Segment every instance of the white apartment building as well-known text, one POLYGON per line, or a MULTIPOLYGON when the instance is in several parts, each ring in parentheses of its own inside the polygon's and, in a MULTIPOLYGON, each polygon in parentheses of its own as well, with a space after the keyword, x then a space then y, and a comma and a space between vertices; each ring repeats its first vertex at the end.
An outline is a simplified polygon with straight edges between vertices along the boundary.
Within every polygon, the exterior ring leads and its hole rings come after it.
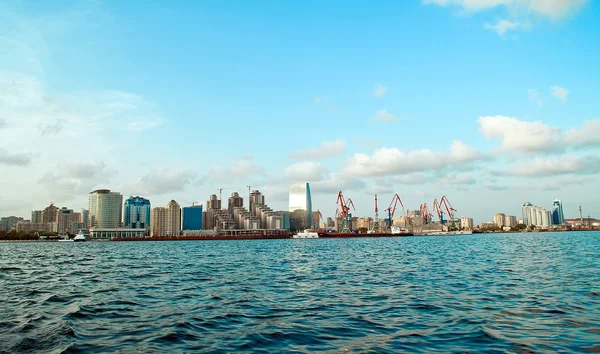
POLYGON ((111 228, 115 229, 121 226, 122 217, 123 197, 120 193, 111 191, 106 189, 101 189, 90 192, 89 203, 89 213, 88 226, 91 228, 102 228, 104 229, 111 228))

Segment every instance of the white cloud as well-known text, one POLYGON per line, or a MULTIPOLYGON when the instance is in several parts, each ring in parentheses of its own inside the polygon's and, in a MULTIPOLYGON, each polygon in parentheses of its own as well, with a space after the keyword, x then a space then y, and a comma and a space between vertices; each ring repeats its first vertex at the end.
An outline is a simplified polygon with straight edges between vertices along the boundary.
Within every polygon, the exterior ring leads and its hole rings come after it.
POLYGON ((465 12, 472 13, 502 6, 507 8, 511 13, 532 14, 557 19, 566 16, 579 9, 589 1, 586 0, 421 0, 425 4, 432 4, 440 6, 456 6, 461 7, 465 12))
POLYGON ((504 170, 504 173, 511 175, 530 177, 552 176, 570 174, 591 174, 600 173, 600 157, 594 156, 589 156, 581 157, 573 155, 564 155, 559 157, 547 158, 537 158, 511 166, 504 170))
POLYGON ((517 29, 520 25, 516 22, 511 22, 507 20, 500 20, 494 25, 487 23, 484 24, 484 29, 489 30, 491 30, 497 33, 499 37, 504 37, 505 33, 509 31, 517 29))
POLYGON ((445 185, 472 185, 476 183, 476 181, 472 176, 466 175, 458 175, 454 173, 452 173, 440 179, 440 183, 441 183, 445 185))
POLYGON ((360 137, 353 139, 358 143, 361 148, 366 149, 372 149, 377 147, 381 144, 378 140, 374 139, 364 139, 360 137))
POLYGON ((483 154, 459 141, 454 141, 451 146, 449 152, 433 151, 428 149, 424 149, 411 151, 404 151, 397 148, 383 148, 379 149, 371 156, 364 154, 354 154, 351 159, 347 162, 343 170, 346 173, 357 176, 386 176, 426 171, 437 170, 456 167, 460 165, 486 158, 483 154))
POLYGON ((290 158, 301 160, 312 160, 317 159, 328 158, 338 156, 344 154, 347 146, 346 141, 342 139, 338 139, 334 141, 324 141, 319 147, 315 148, 310 148, 306 150, 295 152, 289 155, 290 158))
POLYGON ((185 187, 193 183, 196 179, 198 175, 196 171, 189 169, 182 169, 162 167, 158 167, 153 169, 148 173, 140 178, 134 185, 128 188, 133 194, 150 196, 183 191, 185 187))
POLYGON ((45 173, 39 180, 39 184, 43 185, 45 194, 52 199, 66 201, 71 200, 77 197, 81 197, 92 190, 100 184, 107 184, 115 172, 106 168, 106 164, 102 161, 86 161, 88 162, 74 163, 59 162, 54 170, 45 173))
POLYGON ((0 149, 0 164, 16 166, 26 166, 30 164, 32 158, 30 154, 11 153, 1 148, 0 149))
POLYGON ((388 89, 387 87, 381 84, 378 84, 373 91, 373 95, 377 97, 382 97, 387 93, 388 89))
POLYGON ((389 112, 385 109, 382 109, 377 111, 375 115, 371 117, 371 119, 376 120, 388 122, 391 122, 396 120, 396 115, 393 114, 389 112))
POLYGON ((543 106, 543 101, 539 91, 538 91, 534 89, 529 89, 528 92, 529 100, 537 103, 538 106, 543 106))
POLYGON ((311 184, 311 190, 315 192, 326 193, 336 193, 340 191, 349 191, 353 190, 356 191, 365 189, 367 187, 366 183, 362 180, 358 178, 339 173, 330 173, 326 179, 311 184))
POLYGON ((288 167, 284 170, 284 174, 287 179, 292 182, 310 182, 319 181, 325 178, 325 176, 328 172, 327 168, 316 162, 309 161, 305 161, 294 164, 288 167))
POLYGON ((579 129, 573 128, 566 132, 564 136, 566 143, 575 147, 581 147, 600 146, 600 120, 585 120, 583 128, 579 129))
POLYGON ((246 179, 250 176, 265 176, 266 172, 264 168, 254 162, 253 157, 249 156, 245 156, 236 159, 228 166, 215 166, 210 169, 210 178, 215 181, 220 181, 233 182, 242 179, 246 179))
POLYGON ((507 151, 515 151, 527 153, 531 153, 548 151, 560 149, 562 146, 561 142, 560 129, 555 127, 551 127, 539 121, 533 122, 523 121, 513 117, 501 116, 485 116, 478 119, 481 133, 488 139, 498 138, 502 139, 501 149, 507 151))
POLYGON ((566 102, 569 91, 565 88, 556 85, 550 87, 552 95, 557 98, 561 100, 562 102, 566 102))

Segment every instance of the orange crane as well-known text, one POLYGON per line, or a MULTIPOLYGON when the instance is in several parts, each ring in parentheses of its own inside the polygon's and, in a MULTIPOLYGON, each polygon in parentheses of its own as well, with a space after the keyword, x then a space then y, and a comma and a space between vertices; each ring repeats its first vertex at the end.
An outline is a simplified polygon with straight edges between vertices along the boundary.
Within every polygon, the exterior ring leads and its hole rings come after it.
POLYGON ((338 207, 336 210, 336 219, 341 217, 343 222, 343 227, 341 232, 350 232, 348 225, 348 221, 350 221, 351 217, 349 213, 350 209, 350 205, 355 211, 355 207, 353 201, 349 198, 345 200, 341 191, 338 194, 336 204, 338 207))
POLYGON ((395 194, 388 208, 385 210, 388 214, 388 219, 386 219, 386 220, 391 228, 393 222, 393 218, 399 202, 406 216, 406 210, 405 212, 404 206, 400 197, 398 194, 395 194))
POLYGON ((313 229, 314 228, 320 228, 320 221, 324 220, 323 219, 323 216, 319 209, 315 213, 313 221, 313 229), (314 226, 315 225, 317 225, 317 227, 314 226))
POLYGON ((442 207, 443 206, 447 212, 450 219, 450 220, 454 219, 454 212, 458 211, 452 207, 452 206, 445 195, 441 197, 440 203, 440 207, 442 207))
POLYGON ((429 224, 432 220, 432 215, 428 207, 427 203, 425 203, 420 206, 420 211, 424 221, 424 224, 429 224))
POLYGON ((440 205, 437 200, 436 198, 434 201, 433 207, 433 211, 437 213, 439 219, 442 224, 444 223, 443 216, 443 212, 440 207, 440 205))

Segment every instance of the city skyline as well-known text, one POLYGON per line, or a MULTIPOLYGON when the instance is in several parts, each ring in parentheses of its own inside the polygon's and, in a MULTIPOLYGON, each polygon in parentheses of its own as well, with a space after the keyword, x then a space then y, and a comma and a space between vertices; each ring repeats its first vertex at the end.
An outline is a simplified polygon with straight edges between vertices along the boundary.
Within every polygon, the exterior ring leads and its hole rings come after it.
POLYGON ((497 212, 518 216, 524 201, 551 210, 554 198, 563 200, 565 218, 578 217, 580 204, 585 217, 600 215, 600 197, 591 192, 600 169, 600 138, 599 101, 600 83, 592 78, 598 63, 597 27, 600 22, 600 5, 594 1, 552 2, 545 7, 527 0, 486 2, 428 0, 347 7, 335 2, 324 4, 240 4, 226 9, 208 4, 172 4, 167 12, 159 3, 64 1, 46 7, 11 1, 0 4, 0 184, 0 216, 25 216, 51 202, 77 211, 87 207, 89 191, 105 188, 150 199, 154 205, 167 205, 173 198, 186 207, 222 188, 244 194, 248 185, 265 193, 273 210, 287 210, 289 184, 310 182, 314 208, 329 216, 335 214, 335 199, 339 190, 355 201, 357 215, 373 216, 373 194, 381 196, 380 209, 385 208, 396 192, 411 210, 446 195, 461 216, 473 217, 477 223, 490 221, 497 212))

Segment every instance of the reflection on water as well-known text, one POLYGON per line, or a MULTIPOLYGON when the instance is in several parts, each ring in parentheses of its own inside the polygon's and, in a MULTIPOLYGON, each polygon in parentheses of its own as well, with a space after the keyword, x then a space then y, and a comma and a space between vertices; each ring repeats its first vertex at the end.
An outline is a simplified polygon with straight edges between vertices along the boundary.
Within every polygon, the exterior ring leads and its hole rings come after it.
POLYGON ((336 350, 388 352, 473 351, 598 351, 600 339, 600 233, 560 233, 371 239, 298 239, 294 240, 109 243, 0 243, 0 351, 18 352, 31 351, 55 352, 174 351, 317 351, 336 350))

